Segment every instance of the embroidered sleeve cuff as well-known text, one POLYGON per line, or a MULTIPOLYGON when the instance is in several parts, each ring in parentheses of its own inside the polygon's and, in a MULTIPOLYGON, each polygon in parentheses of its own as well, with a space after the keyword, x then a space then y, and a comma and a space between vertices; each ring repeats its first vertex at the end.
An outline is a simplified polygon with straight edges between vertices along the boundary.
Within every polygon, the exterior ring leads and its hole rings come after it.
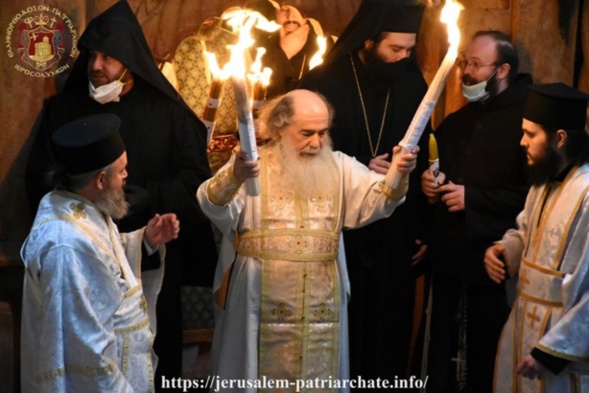
POLYGON ((554 374, 557 375, 568 365, 570 361, 566 359, 560 358, 549 354, 535 347, 531 352, 531 356, 539 362, 554 374))
POLYGON ((409 175, 403 175, 396 188, 392 188, 391 185, 383 181, 382 192, 386 196, 388 200, 395 202, 400 201, 406 194, 408 190, 409 182, 409 175))
POLYGON ((207 194, 210 201, 214 204, 220 206, 225 205, 233 199, 243 183, 236 179, 233 175, 233 166, 230 166, 222 172, 216 175, 209 183, 207 189, 207 194))

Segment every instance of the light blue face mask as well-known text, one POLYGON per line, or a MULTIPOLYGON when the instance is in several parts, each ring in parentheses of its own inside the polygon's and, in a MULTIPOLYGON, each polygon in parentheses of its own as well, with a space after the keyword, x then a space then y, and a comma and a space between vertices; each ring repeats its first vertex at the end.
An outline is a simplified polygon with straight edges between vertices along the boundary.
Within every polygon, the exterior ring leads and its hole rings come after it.
POLYGON ((487 79, 473 85, 467 85, 462 82, 462 91, 463 95, 468 102, 475 102, 486 99, 489 96, 490 92, 486 89, 488 80, 490 80, 497 72, 499 68, 497 68, 487 79))

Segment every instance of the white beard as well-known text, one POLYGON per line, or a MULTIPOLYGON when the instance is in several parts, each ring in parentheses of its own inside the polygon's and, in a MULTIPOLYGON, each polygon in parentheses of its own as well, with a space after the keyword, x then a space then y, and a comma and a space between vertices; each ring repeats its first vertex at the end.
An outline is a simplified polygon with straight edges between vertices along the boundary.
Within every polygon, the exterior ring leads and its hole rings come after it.
POLYGON ((102 211, 110 216, 114 219, 120 219, 127 215, 129 208, 129 206, 125 199, 125 195, 123 189, 113 189, 107 186, 107 187, 99 196, 95 202, 96 206, 102 211))
POLYGON ((320 150, 314 150, 307 148, 302 151, 297 150, 292 143, 281 138, 278 143, 279 150, 278 159, 282 168, 282 178, 279 180, 282 186, 288 188, 295 190, 297 196, 306 199, 323 195, 333 195, 337 190, 337 173, 335 170, 335 163, 331 146, 331 140, 327 141, 320 150))

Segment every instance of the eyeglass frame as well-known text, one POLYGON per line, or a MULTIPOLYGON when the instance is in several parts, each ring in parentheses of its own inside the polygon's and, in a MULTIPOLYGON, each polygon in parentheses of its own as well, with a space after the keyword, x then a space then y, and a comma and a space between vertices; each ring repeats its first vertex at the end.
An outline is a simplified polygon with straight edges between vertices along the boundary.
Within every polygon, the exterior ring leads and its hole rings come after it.
POLYGON ((464 60, 457 59, 456 63, 459 68, 463 71, 465 71, 469 66, 474 72, 478 72, 480 68, 484 67, 495 66, 500 66, 496 60, 495 62, 488 64, 479 64, 475 66, 476 62, 476 60, 474 65, 473 62, 463 59, 464 60))

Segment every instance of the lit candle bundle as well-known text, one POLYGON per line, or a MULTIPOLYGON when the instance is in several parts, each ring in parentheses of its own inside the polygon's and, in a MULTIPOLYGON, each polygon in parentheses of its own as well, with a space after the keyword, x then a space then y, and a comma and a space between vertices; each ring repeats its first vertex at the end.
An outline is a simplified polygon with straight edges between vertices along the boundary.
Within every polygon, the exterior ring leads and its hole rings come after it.
MULTIPOLYGON (((248 155, 249 160, 254 161, 258 159, 258 155, 250 97, 246 80, 246 50, 252 46, 255 42, 250 33, 253 27, 266 31, 277 31, 281 26, 265 19, 261 14, 251 11, 237 9, 226 14, 224 19, 238 37, 237 44, 227 46, 231 53, 229 62, 224 65, 221 75, 231 78, 233 87, 238 115, 238 128, 241 150, 248 155)), ((260 181, 258 177, 247 179, 245 184, 248 195, 257 197, 260 193, 260 181)), ((264 52, 259 50, 258 60, 264 52)))
MULTIPOLYGON (((402 141, 399 143, 406 151, 410 151, 416 147, 429 120, 432 112, 446 83, 448 77, 457 56, 458 46, 460 39, 460 34, 456 22, 462 8, 461 4, 452 0, 448 0, 442 10, 441 21, 447 24, 450 46, 435 76, 419 106, 402 141)), ((386 182, 393 188, 397 187, 401 178, 401 174, 397 170, 396 166, 394 162, 386 176, 386 182)))
POLYGON ((257 49, 256 58, 251 67, 248 77, 252 84, 252 110, 255 114, 263 105, 265 101, 267 88, 270 82, 272 71, 269 67, 265 67, 262 69, 261 57, 266 53, 266 49, 261 47, 257 49))
POLYGON ((207 59, 207 64, 211 72, 213 78, 210 86, 209 93, 201 119, 207 128, 207 145, 210 144, 213 135, 217 110, 221 104, 223 88, 226 78, 223 73, 219 68, 216 59, 215 54, 205 51, 204 54, 207 59))
POLYGON ((207 99, 203 114, 202 119, 201 119, 205 125, 207 129, 207 146, 210 142, 214 131, 215 126, 215 122, 217 110, 219 107, 222 99, 221 95, 224 82, 223 80, 213 79, 209 92, 209 95, 207 99))

